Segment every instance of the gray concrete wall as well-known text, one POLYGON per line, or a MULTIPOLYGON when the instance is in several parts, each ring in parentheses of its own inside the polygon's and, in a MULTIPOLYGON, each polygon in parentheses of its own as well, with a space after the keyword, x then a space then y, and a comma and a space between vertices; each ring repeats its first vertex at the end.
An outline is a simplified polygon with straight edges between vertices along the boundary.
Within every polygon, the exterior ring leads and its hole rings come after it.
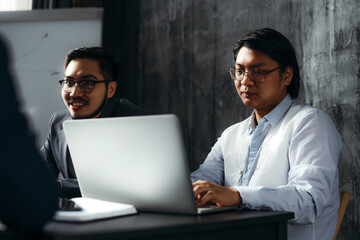
POLYGON ((330 115, 343 138, 343 148, 339 165, 341 190, 351 191, 352 197, 337 239, 360 239, 360 193, 359 189, 360 177, 359 143, 360 133, 359 117, 360 113, 359 101, 360 93, 360 0, 344 0, 340 1, 330 0, 270 0, 266 1, 256 0, 183 0, 140 0, 139 53, 139 68, 137 102, 151 113, 176 113, 181 119, 191 168, 195 169, 204 159, 219 135, 226 127, 247 117, 250 112, 241 102, 226 71, 233 65, 232 49, 236 40, 250 30, 265 27, 273 28, 281 32, 291 40, 296 50, 301 71, 302 87, 298 101, 309 103, 324 110, 330 115))

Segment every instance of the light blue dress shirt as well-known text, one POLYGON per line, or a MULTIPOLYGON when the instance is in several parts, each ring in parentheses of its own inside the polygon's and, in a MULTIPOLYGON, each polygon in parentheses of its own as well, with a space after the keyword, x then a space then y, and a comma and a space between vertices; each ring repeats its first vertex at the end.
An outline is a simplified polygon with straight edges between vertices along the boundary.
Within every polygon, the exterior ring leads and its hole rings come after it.
POLYGON ((339 202, 338 175, 337 165, 342 143, 341 138, 328 115, 323 111, 304 104, 300 105, 294 103, 288 94, 278 106, 260 120, 256 127, 253 115, 241 122, 229 127, 224 131, 199 169, 191 174, 192 181, 205 180, 237 189, 243 200, 243 204, 252 209, 271 209, 277 211, 290 211, 295 213, 295 219, 289 221, 288 228, 288 239, 326 240, 332 239, 335 232, 339 202))
POLYGON ((251 178, 254 173, 258 158, 259 149, 267 133, 272 126, 276 126, 277 124, 282 118, 293 102, 290 96, 288 96, 279 104, 268 114, 261 119, 256 127, 255 120, 255 113, 252 114, 252 121, 249 122, 248 129, 248 133, 251 137, 251 140, 249 148, 247 157, 245 161, 245 166, 242 174, 239 180, 239 186, 247 186, 251 178))

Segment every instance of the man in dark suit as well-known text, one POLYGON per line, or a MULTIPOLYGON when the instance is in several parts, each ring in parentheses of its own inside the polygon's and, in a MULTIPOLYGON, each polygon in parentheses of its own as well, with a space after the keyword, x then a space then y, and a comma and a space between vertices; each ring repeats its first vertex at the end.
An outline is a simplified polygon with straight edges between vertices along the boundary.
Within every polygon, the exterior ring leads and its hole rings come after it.
POLYGON ((123 116, 144 115, 144 111, 139 108, 125 99, 113 99, 117 85, 116 78, 117 80, 118 67, 111 54, 101 47, 92 47, 90 48, 79 48, 73 50, 67 54, 64 65, 65 77, 60 83, 62 87, 62 98, 68 110, 57 112, 50 118, 50 130, 44 145, 41 149, 40 153, 47 163, 59 176, 58 181, 61 191, 62 198, 69 198, 81 196, 72 161, 65 139, 62 124, 65 120, 76 119, 95 118, 118 117, 123 116))
MULTIPOLYGON (((42 225, 51 219, 57 207, 58 201, 58 188, 55 181, 56 177, 52 172, 48 170, 35 147, 34 138, 28 127, 26 120, 19 110, 19 103, 17 99, 13 83, 8 68, 8 57, 7 52, 3 43, 0 38, 0 73, 3 92, 0 96, 2 104, 2 114, 0 120, 0 126, 2 126, 0 137, 0 219, 8 228, 19 231, 39 231, 42 225)), ((1 234, 0 238, 4 237, 1 234)))

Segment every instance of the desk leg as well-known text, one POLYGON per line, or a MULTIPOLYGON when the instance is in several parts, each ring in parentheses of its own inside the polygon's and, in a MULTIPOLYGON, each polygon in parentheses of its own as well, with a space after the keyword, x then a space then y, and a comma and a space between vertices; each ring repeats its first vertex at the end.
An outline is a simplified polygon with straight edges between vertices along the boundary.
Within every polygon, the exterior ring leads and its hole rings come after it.
POLYGON ((286 220, 284 221, 280 221, 278 222, 278 226, 279 240, 287 240, 287 222, 286 220))

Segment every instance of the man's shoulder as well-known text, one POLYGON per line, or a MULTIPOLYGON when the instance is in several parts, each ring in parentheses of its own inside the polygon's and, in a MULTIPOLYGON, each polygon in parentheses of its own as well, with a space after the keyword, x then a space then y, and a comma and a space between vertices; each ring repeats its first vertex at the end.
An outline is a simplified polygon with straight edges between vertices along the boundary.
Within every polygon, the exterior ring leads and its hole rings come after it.
POLYGON ((117 98, 119 99, 114 99, 114 105, 115 103, 114 110, 114 117, 119 116, 131 116, 142 115, 146 115, 146 113, 144 110, 137 106, 135 104, 124 98, 117 98))
POLYGON ((58 125, 62 125, 62 122, 66 121, 64 120, 69 120, 71 119, 71 115, 68 110, 63 110, 56 112, 51 116, 50 121, 50 126, 58 125))
POLYGON ((324 111, 319 108, 312 106, 308 104, 294 104, 289 110, 286 114, 283 122, 287 125, 291 125, 294 127, 302 127, 306 125, 315 127, 320 128, 325 128, 329 130, 332 129, 336 129, 332 120, 330 116, 324 111))
POLYGON ((308 115, 315 115, 313 116, 320 115, 327 115, 324 111, 316 107, 311 106, 311 105, 306 103, 298 104, 294 103, 289 109, 286 115, 287 117, 296 118, 302 118, 308 115))

